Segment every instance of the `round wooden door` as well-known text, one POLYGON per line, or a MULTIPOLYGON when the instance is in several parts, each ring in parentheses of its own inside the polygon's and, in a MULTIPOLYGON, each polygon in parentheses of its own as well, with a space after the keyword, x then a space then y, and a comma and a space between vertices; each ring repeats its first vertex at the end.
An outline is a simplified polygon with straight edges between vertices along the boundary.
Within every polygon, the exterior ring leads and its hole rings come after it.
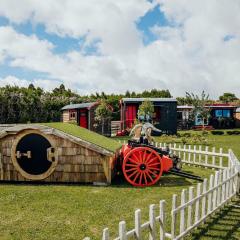
POLYGON ((40 133, 32 131, 19 137, 14 146, 13 153, 13 163, 15 167, 25 178, 33 180, 41 180, 47 177, 51 174, 54 169, 56 165, 56 161, 55 150, 48 139, 40 133))

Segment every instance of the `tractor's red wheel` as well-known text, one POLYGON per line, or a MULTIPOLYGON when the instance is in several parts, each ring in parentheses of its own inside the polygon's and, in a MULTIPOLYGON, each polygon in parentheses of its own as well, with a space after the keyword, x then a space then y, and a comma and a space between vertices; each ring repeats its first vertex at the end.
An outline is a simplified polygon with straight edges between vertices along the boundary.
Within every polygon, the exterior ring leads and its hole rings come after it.
POLYGON ((160 178, 162 174, 163 170, 162 163, 162 159, 158 153, 154 150, 150 148, 146 147, 137 147, 132 150, 124 157, 123 164, 122 169, 123 167, 123 173, 127 181, 134 186, 142 186, 140 187, 149 186, 155 184, 160 178))

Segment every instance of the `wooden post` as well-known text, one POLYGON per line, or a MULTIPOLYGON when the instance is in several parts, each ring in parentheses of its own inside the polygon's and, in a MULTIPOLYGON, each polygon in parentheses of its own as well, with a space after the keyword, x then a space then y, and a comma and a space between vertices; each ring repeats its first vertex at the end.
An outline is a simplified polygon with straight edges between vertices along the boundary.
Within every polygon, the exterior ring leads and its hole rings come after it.
MULTIPOLYGON (((206 154, 205 157, 205 165, 208 165, 208 153, 207 155, 208 151, 208 146, 206 146, 205 149, 206 154)), ((207 167, 206 166, 206 168, 207 168, 207 167)))
POLYGON ((150 229, 149 240, 156 240, 156 224, 155 209, 155 204, 151 204, 149 210, 149 215, 150 229))
MULTIPOLYGON (((212 209, 212 192, 209 192, 208 195, 208 208, 207 212, 210 213, 212 209)), ((212 174, 210 177, 209 186, 209 190, 208 188, 209 191, 212 190, 213 186, 213 180, 214 178, 212 174)))
MULTIPOLYGON (((222 186, 222 191, 221 202, 223 203, 225 201, 226 197, 225 195, 226 191, 226 186, 225 182, 222 186)), ((222 181, 224 182, 226 179, 226 169, 224 169, 223 172, 223 176, 222 181)))
POLYGON ((191 149, 191 145, 189 145, 188 149, 190 150, 188 154, 188 161, 190 164, 191 160, 191 152, 190 154, 191 149))
POLYGON ((126 229, 126 222, 125 221, 121 221, 119 224, 119 236, 120 240, 127 240, 126 229))
MULTIPOLYGON (((180 211, 180 234, 184 232, 185 230, 185 208, 182 208, 180 211)), ((186 202, 186 189, 183 189, 181 195, 181 206, 185 204, 186 202)))
POLYGON ((229 169, 226 169, 226 182, 227 180, 226 185, 226 194, 225 192, 226 196, 225 194, 226 198, 225 200, 227 200, 228 199, 230 194, 229 193, 229 180, 230 174, 229 169))
MULTIPOLYGON (((217 190, 216 188, 213 192, 213 196, 212 200, 214 201, 212 201, 213 207, 213 211, 216 207, 217 194, 217 190)), ((217 171, 216 173, 215 171, 214 182, 214 187, 216 187, 218 185, 219 171, 217 171)))
MULTIPOLYGON (((203 196, 202 201, 202 214, 201 215, 202 219, 205 217, 206 213, 206 196, 203 196)), ((207 190, 207 182, 208 182, 206 178, 205 178, 203 182, 203 189, 202 193, 205 194, 207 190)))
MULTIPOLYGON (((195 221, 196 223, 199 219, 199 210, 200 200, 198 200, 200 199, 196 200, 195 209, 195 221)), ((196 197, 199 197, 201 194, 201 185, 203 184, 199 183, 197 185, 197 192, 196 197)))
POLYGON ((109 229, 107 228, 106 227, 103 231, 102 240, 109 240, 109 229))
POLYGON ((199 163, 201 163, 202 159, 202 152, 201 154, 202 150, 202 146, 200 144, 199 147, 199 163))
POLYGON ((193 159, 193 163, 196 163, 196 145, 194 145, 193 151, 194 149, 193 159))
POLYGON ((139 240, 141 239, 141 210, 139 209, 138 208, 135 212, 135 229, 136 239, 139 240))
POLYGON ((160 220, 162 223, 162 227, 160 223, 160 240, 164 240, 165 238, 165 204, 166 204, 165 200, 161 200, 160 203, 160 220))
MULTIPOLYGON (((222 167, 223 165, 223 158, 221 155, 219 158, 219 166, 222 167)), ((221 154, 223 153, 223 149, 221 147, 219 150, 220 155, 221 154)))
POLYGON ((176 213, 172 212, 176 209, 177 203, 177 195, 175 194, 173 194, 172 203, 172 210, 171 217, 172 215, 171 230, 171 238, 173 239, 175 238, 176 226, 176 222, 177 218, 176 213))
POLYGON ((183 161, 186 161, 186 145, 184 145, 183 148, 184 149, 183 156, 183 161))
MULTIPOLYGON (((187 228, 191 227, 192 225, 192 204, 189 204, 188 209, 188 215, 187 224, 187 228)), ((189 187, 189 200, 187 201, 191 201, 193 198, 193 193, 194 187, 189 187)))
MULTIPOLYGON (((212 165, 215 166, 217 164, 215 163, 216 157, 214 155, 212 157, 212 165)), ((213 155, 215 153, 216 153, 216 148, 214 147, 213 146, 212 150, 213 155)))
POLYGON ((221 194, 222 186, 221 185, 223 176, 222 175, 222 170, 220 170, 219 173, 218 181, 217 196, 217 205, 218 207, 221 203, 221 194))

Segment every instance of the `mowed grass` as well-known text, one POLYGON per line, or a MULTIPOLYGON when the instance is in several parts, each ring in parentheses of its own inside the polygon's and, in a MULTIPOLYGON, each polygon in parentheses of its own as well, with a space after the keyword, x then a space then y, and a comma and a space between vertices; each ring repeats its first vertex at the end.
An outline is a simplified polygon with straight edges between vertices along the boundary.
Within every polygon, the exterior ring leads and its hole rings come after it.
MULTIPOLYGON (((34 185, 12 184, 0 184, 0 240, 12 240, 49 239, 53 240, 58 239, 82 239, 88 235, 92 239, 101 239, 102 228, 109 227, 110 231, 111 237, 116 237, 118 230, 118 222, 124 219, 127 223, 127 228, 130 229, 134 226, 134 211, 139 208, 142 210, 142 215, 143 221, 147 221, 148 217, 148 208, 150 204, 158 204, 161 199, 165 199, 168 214, 170 213, 172 194, 176 193, 179 196, 183 188, 187 189, 190 186, 195 186, 198 182, 179 177, 168 175, 164 175, 158 184, 152 187, 142 188, 135 188, 125 183, 116 183, 107 187, 98 187, 83 185, 34 185)), ((240 239, 240 211, 239 206, 240 202, 237 199, 232 205, 225 207, 222 211, 211 218, 187 239, 240 239)), ((240 136, 217 136, 209 135, 208 137, 210 146, 222 147, 226 150, 231 147, 238 157, 240 157, 240 136)), ((203 177, 208 177, 213 172, 208 169, 184 166, 184 170, 203 177)), ((170 231, 170 216, 167 214, 167 231, 170 231)), ((160 137, 155 140, 164 142, 164 138, 160 137)))
MULTIPOLYGON (((103 228, 109 227, 112 236, 116 236, 118 231, 118 223, 122 220, 126 220, 129 228, 134 227, 134 211, 139 208, 142 209, 143 220, 147 221, 148 217, 148 208, 150 204, 158 204, 161 199, 167 200, 167 210, 170 211, 172 195, 174 193, 180 194, 181 190, 197 183, 198 182, 170 175, 163 176, 158 184, 152 187, 142 188, 135 188, 125 183, 116 183, 107 187, 98 187, 82 185, 42 185, 0 184, 0 239, 14 239, 19 240, 42 239, 59 239, 82 239, 88 235, 92 239, 100 239, 103 228)), ((212 171, 204 169, 186 167, 185 170, 199 175, 207 178, 212 171)), ((168 225, 170 227, 169 216, 167 217, 168 225)))

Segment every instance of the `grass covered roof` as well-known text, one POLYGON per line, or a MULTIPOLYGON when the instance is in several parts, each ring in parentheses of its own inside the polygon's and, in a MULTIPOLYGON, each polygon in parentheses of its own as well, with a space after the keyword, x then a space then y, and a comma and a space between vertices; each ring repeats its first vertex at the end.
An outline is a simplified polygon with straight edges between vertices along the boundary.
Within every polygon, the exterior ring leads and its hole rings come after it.
POLYGON ((121 144, 114 140, 110 138, 105 137, 101 135, 87 129, 80 127, 76 125, 67 123, 58 122, 56 123, 41 123, 41 125, 47 126, 61 131, 71 135, 75 137, 77 137, 85 141, 89 142, 107 150, 114 153, 115 151, 121 147, 121 144))

